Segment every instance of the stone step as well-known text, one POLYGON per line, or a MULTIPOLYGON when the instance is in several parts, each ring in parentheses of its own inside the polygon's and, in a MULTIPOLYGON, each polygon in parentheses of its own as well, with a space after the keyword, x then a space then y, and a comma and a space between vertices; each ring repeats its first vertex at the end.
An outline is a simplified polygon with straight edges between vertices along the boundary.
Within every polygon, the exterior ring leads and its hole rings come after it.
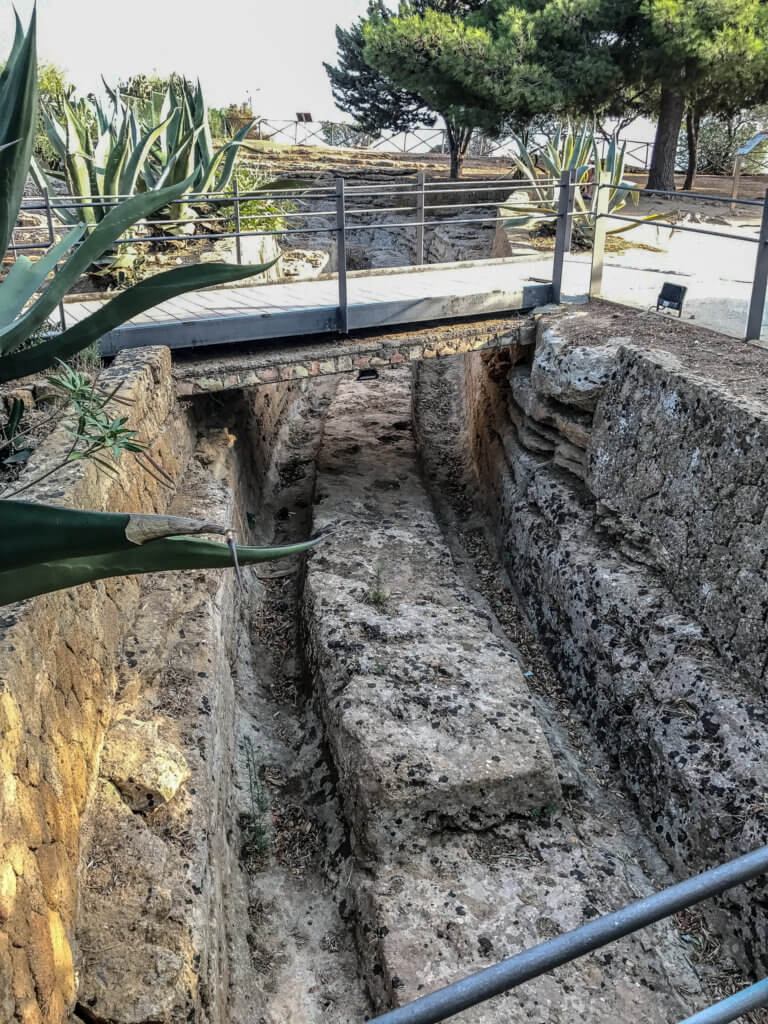
MULTIPOLYGON (((421 854, 415 853, 405 871, 383 868, 358 891, 360 965, 378 1012, 401 1005, 552 938, 646 894, 635 865, 624 860, 621 840, 605 844, 573 834, 574 822, 566 815, 555 821, 542 818, 515 821, 478 837, 450 836, 421 854)), ((569 1024, 583 1019, 598 1024, 630 1021, 634 1024, 672 1024, 708 1002, 673 922, 664 922, 582 958, 456 1016, 455 1020, 480 1024, 569 1024)))
POLYGON ((410 379, 395 373, 372 383, 344 381, 329 409, 317 477, 315 528, 335 528, 309 561, 305 591, 305 618, 310 656, 348 818, 363 851, 394 857, 413 838, 446 829, 483 830, 507 818, 558 803, 560 791, 552 756, 537 719, 519 664, 490 630, 488 621, 470 602, 457 575, 420 478, 410 423, 410 379))

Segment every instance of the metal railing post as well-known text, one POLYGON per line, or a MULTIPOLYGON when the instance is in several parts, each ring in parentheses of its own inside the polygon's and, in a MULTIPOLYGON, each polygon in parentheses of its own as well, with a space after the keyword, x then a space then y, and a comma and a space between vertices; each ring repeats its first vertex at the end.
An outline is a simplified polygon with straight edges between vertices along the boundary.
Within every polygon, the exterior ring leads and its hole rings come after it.
POLYGON ((338 318, 339 330, 343 333, 348 333, 347 267, 346 248, 345 201, 344 179, 340 176, 336 181, 336 226, 337 248, 338 282, 338 318))
POLYGON ((417 221, 416 240, 416 264, 421 266, 424 262, 424 232, 425 210, 425 171, 418 171, 417 177, 416 216, 417 221))
MULTIPOLYGON (((43 196, 45 204, 47 222, 49 233, 49 246, 55 245, 55 236, 52 209, 50 201, 49 191, 46 186, 43 190, 43 196)), ((66 330, 66 321, 63 301, 59 301, 59 312, 61 327, 62 331, 66 330)), ((54 274, 58 274, 58 265, 54 269, 54 274)))
POLYGON ((234 207, 235 219, 235 236, 236 258, 237 264, 242 264, 241 229, 241 220, 239 190, 239 186, 236 176, 233 180, 234 207))
POLYGON ((563 171, 560 178, 557 227, 553 265, 552 296, 552 302, 560 303, 565 254, 570 251, 575 191, 574 187, 575 179, 575 169, 571 168, 563 171))
POLYGON ((605 248, 608 227, 607 213, 609 208, 610 192, 610 174, 606 171, 601 171, 595 186, 597 188, 596 215, 594 230, 589 289, 589 299, 597 298, 601 296, 605 248))
POLYGON ((745 336, 747 341, 756 341, 760 339, 768 280, 768 190, 766 190, 759 236, 757 254, 745 336))

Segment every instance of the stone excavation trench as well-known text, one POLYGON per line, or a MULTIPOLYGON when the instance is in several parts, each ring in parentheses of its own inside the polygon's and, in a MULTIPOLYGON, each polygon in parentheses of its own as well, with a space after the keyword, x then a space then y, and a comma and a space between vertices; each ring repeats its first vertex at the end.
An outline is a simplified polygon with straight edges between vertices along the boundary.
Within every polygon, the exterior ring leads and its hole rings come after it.
MULTIPOLYGON (((685 446, 698 451, 697 499, 710 516, 730 515, 743 560, 736 574, 717 575, 700 560, 713 588, 756 586, 746 554, 749 537, 764 548, 765 462, 749 461, 768 439, 765 409, 704 376, 701 349, 694 375, 682 350, 639 348, 604 324, 586 332, 583 314, 539 323, 507 350, 427 361, 360 381, 354 374, 233 391, 173 406, 158 428, 157 456, 179 481, 170 512, 231 522, 255 542, 290 543, 322 530, 325 537, 308 558, 270 562, 245 571, 242 591, 229 573, 159 574, 107 597, 125 611, 111 692, 99 699, 103 745, 75 806, 77 878, 45 851, 64 845, 48 825, 28 844, 40 868, 37 876, 18 853, 17 919, 6 912, 12 955, 5 961, 0 940, 0 1020, 63 1021, 68 1004, 84 1024, 224 1024, 356 1024, 766 841, 764 661, 743 612, 731 629, 722 609, 744 597, 727 593, 716 613, 683 578, 675 544, 691 552, 698 525, 684 510, 685 446), (48 949, 33 923, 45 912, 73 936, 42 975, 48 949), (740 481, 734 490, 732 455, 741 443, 740 481)), ((765 972, 766 890, 757 884, 625 939, 455 1018, 476 1024, 673 1023, 765 972)), ((167 360, 148 353, 120 357, 112 372, 167 374, 167 360)))

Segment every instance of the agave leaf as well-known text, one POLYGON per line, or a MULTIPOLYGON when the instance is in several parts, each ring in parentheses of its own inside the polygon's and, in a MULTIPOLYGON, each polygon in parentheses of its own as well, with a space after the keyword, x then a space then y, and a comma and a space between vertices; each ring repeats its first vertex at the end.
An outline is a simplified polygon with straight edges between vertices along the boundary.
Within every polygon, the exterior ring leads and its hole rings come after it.
POLYGON ((125 116, 128 127, 129 140, 132 151, 139 143, 140 133, 139 125, 134 111, 131 107, 126 105, 125 108, 125 116))
POLYGON ((162 154, 164 164, 178 148, 182 133, 181 129, 182 125, 182 111, 175 101, 175 93, 170 85, 167 94, 167 100, 170 111, 174 116, 169 125, 166 131, 162 147, 163 152, 162 154))
POLYGON ((84 511, 20 500, 0 500, 0 565, 4 569, 20 568, 39 562, 128 550, 136 546, 164 537, 208 533, 224 534, 227 528, 209 522, 174 516, 84 511))
POLYGON ((192 173, 194 169, 194 154, 195 132, 191 131, 185 138, 182 143, 171 156, 158 179, 158 187, 164 187, 187 178, 194 184, 194 177, 192 173))
POLYGON ((14 62, 17 60, 19 51, 24 43, 24 36, 23 27, 18 12, 14 9, 14 37, 8 59, 6 63, 0 70, 0 92, 4 87, 6 81, 10 75, 14 62))
MULTIPOLYGON (((0 606, 46 593, 109 577, 142 574, 162 571, 219 568, 234 568, 232 553, 227 545, 203 540, 167 538, 131 551, 66 559, 28 566, 23 573, 0 571, 0 606)), ((298 555, 312 548, 318 541, 314 539, 306 542, 283 547, 251 547, 238 545, 235 549, 239 565, 256 564, 298 555)))
POLYGON ((167 127, 170 120, 170 116, 166 121, 156 127, 142 138, 128 160, 120 177, 119 191, 123 195, 132 195, 136 190, 136 185, 139 174, 148 157, 153 145, 167 127))
POLYGON ((604 170, 610 174, 611 180, 615 180, 616 176, 615 172, 616 166, 616 137, 614 134, 611 138, 607 152, 604 170))
POLYGON ((121 122, 117 137, 114 141, 106 164, 104 175, 104 186, 103 197, 108 200, 119 193, 119 184, 125 162, 128 156, 129 147, 128 126, 124 117, 121 122))
MULTIPOLYGON (((227 545, 206 540, 189 539, 189 535, 207 532, 224 533, 224 529, 214 524, 163 516, 141 516, 79 511, 14 501, 0 501, 0 605, 106 577, 179 569, 224 568, 233 566, 232 553, 227 545)), ((320 537, 302 543, 281 547, 236 546, 238 564, 251 564, 298 555, 313 547, 320 537)))
POLYGON ((525 173, 532 178, 536 177, 536 170, 530 153, 520 137, 513 132, 512 137, 519 150, 519 159, 516 159, 516 163, 522 167, 524 166, 526 169, 525 173))
POLYGON ((71 231, 61 240, 49 249, 45 256, 38 261, 33 263, 24 255, 19 256, 0 285, 0 329, 13 322, 28 301, 64 256, 82 237, 86 229, 86 225, 80 225, 71 231))
POLYGON ((203 193, 210 190, 219 191, 225 191, 231 181, 239 148, 253 125, 256 121, 252 121, 237 132, 232 140, 218 150, 208 166, 203 171, 197 190, 203 193), (220 175, 216 178, 217 169, 223 162, 223 166, 220 175))
MULTIPOLYGON (((93 163, 90 138, 85 125, 71 105, 65 97, 64 102, 66 137, 66 154, 65 163, 70 190, 77 198, 86 199, 92 195, 96 186, 92 176, 93 163)), ((90 225, 95 225, 100 218, 100 211, 91 206, 83 206, 79 215, 90 225)))
POLYGON ((185 292, 211 285, 234 282, 263 272, 273 265, 275 261, 266 264, 239 266, 215 263, 181 267, 155 275, 122 292, 91 315, 49 340, 6 356, 0 362, 0 383, 37 372, 53 364, 56 359, 67 359, 124 322, 144 311, 185 292))
POLYGON ((119 102, 118 94, 116 90, 112 89, 107 82, 102 74, 101 79, 106 91, 113 106, 117 109, 119 102))
POLYGON ((95 195, 104 196, 105 192, 104 186, 106 171, 106 167, 108 160, 114 141, 108 126, 105 130, 99 134, 94 153, 94 165, 93 169, 95 181, 95 195))
MULTIPOLYGON (((30 157, 29 173, 38 188, 43 192, 47 191, 52 194, 53 190, 50 174, 41 167, 34 155, 30 157)), ((77 215, 77 211, 58 205, 56 199, 51 199, 51 208, 59 221, 68 226, 80 223, 80 219, 77 215)))
POLYGON ((158 124, 166 120, 171 115, 169 110, 167 114, 163 115, 164 94, 153 89, 150 100, 150 107, 152 120, 152 124, 158 124))
POLYGON ((189 179, 165 189, 135 196, 114 207, 92 231, 63 267, 44 292, 25 313, 12 324, 0 330, 0 355, 14 351, 45 322, 46 318, 81 274, 136 222, 175 199, 192 185, 189 179))
POLYGON ((63 163, 66 157, 66 130, 51 115, 47 109, 43 106, 42 113, 43 124, 48 139, 55 151, 59 160, 63 163))
POLYGON ((106 114, 100 102, 97 99, 94 103, 94 107, 97 121, 97 129, 100 136, 108 132, 111 124, 111 119, 106 114))
POLYGON ((4 431, 6 440, 12 441, 18 429, 25 411, 25 406, 23 401, 19 398, 13 398, 12 405, 4 431))
POLYGON ((23 196, 29 162, 34 142, 34 128, 37 111, 38 87, 36 60, 36 12, 34 8, 26 34, 22 30, 20 20, 16 14, 15 34, 10 56, 0 79, 0 144, 4 147, 0 153, 0 252, 5 252, 10 242, 23 196), (17 142, 14 146, 7 144, 17 142))
POLYGON ((68 100, 64 96, 63 105, 65 113, 65 122, 67 134, 68 148, 71 153, 76 148, 76 152, 84 157, 92 156, 90 135, 83 116, 79 116, 84 112, 82 106, 79 111, 72 107, 68 100))
POLYGON ((198 155, 198 162, 204 166, 208 164, 214 157, 213 143, 206 113, 205 103, 199 78, 192 99, 192 107, 195 127, 200 128, 201 132, 197 139, 198 155))

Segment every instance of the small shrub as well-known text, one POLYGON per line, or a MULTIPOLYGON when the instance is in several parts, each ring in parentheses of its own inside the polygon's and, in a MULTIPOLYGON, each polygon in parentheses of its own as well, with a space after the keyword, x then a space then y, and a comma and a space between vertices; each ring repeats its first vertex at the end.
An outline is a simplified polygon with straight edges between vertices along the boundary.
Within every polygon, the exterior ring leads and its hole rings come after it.
POLYGON ((390 592, 385 589, 383 579, 383 568, 381 564, 377 564, 375 574, 374 582, 368 593, 367 598, 368 602, 380 611, 384 611, 391 596, 390 592))
MULTIPOLYGON (((296 210, 296 205, 288 200, 279 200, 250 198, 240 201, 240 228, 242 232, 279 231, 287 225, 283 214, 296 210)), ((258 169, 241 163, 236 168, 234 174, 240 193, 251 193, 262 190, 269 194, 269 177, 258 169)), ((236 225, 234 217, 227 216, 225 231, 235 231, 236 225)), ((234 206, 221 205, 220 209, 234 212, 234 206)))
POLYGON ((250 806, 250 813, 243 819, 242 826, 244 835, 243 852, 244 859, 261 859, 269 849, 270 834, 267 816, 269 806, 267 794, 260 776, 258 760, 256 750, 250 737, 244 737, 245 763, 248 777, 250 806))

